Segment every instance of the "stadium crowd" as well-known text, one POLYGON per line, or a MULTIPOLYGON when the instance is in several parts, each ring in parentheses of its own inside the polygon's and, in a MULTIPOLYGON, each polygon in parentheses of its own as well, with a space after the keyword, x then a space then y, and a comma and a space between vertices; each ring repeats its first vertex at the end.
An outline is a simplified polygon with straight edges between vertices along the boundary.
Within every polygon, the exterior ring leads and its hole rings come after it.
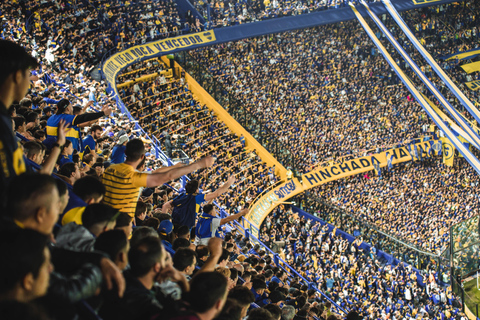
MULTIPOLYGON (((335 25, 245 40, 191 52, 195 58, 207 66, 216 79, 245 106, 246 110, 261 119, 295 155, 300 171, 307 172, 318 164, 343 157, 362 156, 405 144, 423 136, 439 137, 434 127, 396 77, 354 21, 335 25), (259 86, 262 90, 253 90, 259 86)), ((379 178, 360 175, 325 185, 315 193, 359 217, 364 217, 386 231, 427 251, 440 253, 448 242, 448 226, 475 214, 477 177, 464 160, 459 158, 454 169, 441 165, 439 160, 399 167, 379 178), (406 189, 412 183, 420 186, 424 193, 406 189), (401 219, 391 213, 391 207, 403 214, 401 219), (443 193, 435 193, 440 189, 447 190, 443 193), (431 197, 422 197, 427 192, 431 197)), ((472 33, 478 1, 470 1, 465 4, 452 4, 410 11, 404 17, 435 57, 443 56, 472 48, 476 45, 475 37, 465 37, 472 33), (452 16, 442 20, 447 10, 452 10, 452 16), (466 17, 459 23, 455 23, 455 16, 466 17), (460 49, 451 49, 455 45, 459 45, 460 49)), ((464 72, 450 67, 448 71, 471 100, 477 102, 476 93, 463 86, 464 72)), ((439 82, 428 64, 418 63, 438 86, 449 101, 454 101, 453 96, 446 87, 439 82)), ((405 36, 397 35, 415 61, 420 62, 419 54, 404 41, 405 36)), ((384 17, 390 29, 395 29, 389 19, 384 17)), ((406 64, 397 59, 405 70, 406 64)), ((461 111, 461 105, 452 103, 461 111)), ((451 62, 440 62, 444 66, 451 62)), ((418 88, 424 87, 417 83, 418 88)))
POLYGON ((242 103, 247 111, 254 114, 266 124, 291 151, 295 158, 299 172, 307 172, 320 163, 340 156, 359 155, 369 150, 394 146, 428 134, 430 121, 421 112, 421 108, 408 94, 380 55, 374 53, 371 43, 356 21, 244 40, 194 51, 194 56, 206 66, 219 82, 242 103), (353 39, 347 42, 343 39, 353 39))
POLYGON ((274 167, 268 167, 254 152, 245 148, 244 140, 232 133, 222 122, 218 120, 214 113, 194 99, 183 76, 179 79, 164 75, 157 72, 158 76, 152 77, 151 69, 147 68, 142 76, 146 76, 152 80, 136 83, 130 87, 122 87, 120 95, 139 124, 151 134, 156 136, 164 148, 165 154, 175 162, 195 160, 199 159, 206 154, 212 154, 219 160, 215 166, 207 170, 199 172, 190 178, 201 181, 200 188, 204 190, 217 190, 221 188, 222 183, 232 176, 237 180, 235 184, 235 192, 229 192, 219 195, 218 202, 226 210, 232 208, 232 212, 238 212, 243 205, 250 202, 267 187, 278 181, 274 167))
MULTIPOLYGON (((155 36, 165 37, 179 31, 178 19, 171 19, 174 2, 154 5, 140 3, 139 11, 128 3, 104 3, 98 8, 83 4, 74 7, 67 1, 44 2, 28 1, 20 3, 23 19, 14 4, 2 2, 0 9, 4 16, 2 36, 9 40, 0 40, 0 86, 2 182, 1 186, 2 214, 0 250, 8 259, 1 266, 0 313, 18 318, 55 319, 85 318, 97 314, 106 319, 241 319, 336 319, 341 316, 330 301, 321 298, 303 282, 287 276, 268 254, 233 230, 221 228, 246 213, 243 207, 268 185, 275 183, 274 169, 267 167, 256 154, 245 150, 241 137, 237 137, 206 108, 193 99, 183 78, 161 76, 150 82, 137 83, 121 92, 124 101, 142 126, 161 140, 166 153, 181 161, 184 153, 191 159, 163 168, 156 159, 152 141, 118 112, 103 83, 93 80, 88 74, 107 50, 145 41, 154 29, 155 36), (163 183, 175 181, 175 190, 182 186, 177 179, 188 174, 191 179, 185 186, 186 194, 178 196, 163 183), (199 213, 197 205, 215 199, 230 212, 231 216, 221 217, 216 206, 207 203, 199 213), (33 10, 32 35, 24 27, 26 18, 33 10), (62 12, 63 18, 54 17, 55 10, 62 12), (177 139, 182 153, 173 147, 177 139), (159 9, 158 17, 147 12, 159 9), (189 232, 195 226, 195 235, 189 232), (224 241, 218 238, 224 232, 224 241)), ((319 272, 332 275, 319 285, 337 303, 373 319, 389 314, 396 317, 440 311, 446 318, 463 317, 445 292, 430 282, 425 290, 417 286, 408 267, 399 266, 391 270, 378 266, 375 260, 354 251, 349 263, 357 266, 349 269, 352 292, 340 292, 342 270, 335 274, 321 254, 342 262, 335 249, 352 251, 356 247, 315 225, 311 231, 320 232, 323 247, 316 269, 298 269, 313 281, 319 272), (354 302, 353 292, 365 298, 364 306, 354 302), (369 283, 369 275, 386 280, 369 283), (385 292, 389 280, 392 284, 391 296, 385 292)), ((374 131, 390 120, 378 120, 365 108, 359 107, 352 115, 354 120, 364 119, 371 127, 370 141, 363 145, 360 136, 353 138, 351 144, 359 150, 400 142, 386 133, 407 122, 397 135, 410 140, 409 130, 418 135, 427 123, 413 102, 400 102, 411 109, 398 112, 400 120, 382 128, 387 138, 379 138, 374 131)), ((384 99, 385 83, 373 79, 388 69, 373 70, 381 60, 370 55, 366 39, 361 38, 361 50, 368 63, 359 79, 367 84, 360 92, 375 88, 374 96, 365 97, 359 93, 351 105, 384 99)), ((283 85, 270 84, 272 98, 292 96, 291 104, 312 97, 297 83, 290 92, 280 64, 267 71, 259 64, 256 71, 276 76, 283 85)), ((344 64, 332 53, 333 63, 317 61, 318 72, 311 75, 313 86, 338 78, 344 64), (329 66, 338 69, 335 75, 319 75, 330 71, 329 66)), ((323 123, 323 130, 334 124, 339 131, 339 113, 346 110, 323 93, 322 100, 329 108, 315 104, 318 119, 323 112, 332 119, 323 123)), ((292 246, 285 258, 295 266, 302 253, 293 236, 284 235, 292 246)), ((340 154, 346 150, 338 138, 330 135, 323 141, 338 149, 322 150, 318 143, 315 151, 340 154)), ((276 37, 259 45, 253 44, 246 52, 278 48, 284 41, 276 37)), ((151 62, 146 71, 126 70, 127 78, 167 69, 162 63, 151 62)), ((452 197, 470 197, 474 188, 456 196, 456 175, 445 180, 452 197)), ((302 108, 295 116, 297 128, 310 126, 309 111, 302 108)), ((404 96, 394 77, 385 80, 395 100, 404 96)), ((286 51, 283 56, 269 56, 266 61, 273 65, 293 58, 286 51)), ((315 51, 310 51, 290 67, 297 71, 315 51)), ((275 117, 287 124, 290 114, 280 115, 280 106, 272 106, 275 117)), ((461 180, 474 179, 469 169, 460 164, 461 180)), ((344 49, 334 40, 323 49, 327 52, 344 49)), ((311 167, 322 155, 307 157, 299 153, 311 167)), ((284 140, 304 134, 300 129, 290 137, 286 130, 281 134, 284 140)), ((343 188, 334 186, 332 197, 339 199, 343 188)), ((277 231, 279 239, 286 218, 281 218, 277 231)), ((242 53, 241 45, 232 44, 231 52, 242 53)), ((348 201, 350 206, 366 205, 363 201, 348 201)), ((383 104, 385 115, 394 103, 383 104)), ((240 89, 251 84, 243 77, 240 89)), ((303 231, 302 244, 311 241, 303 231)), ((346 319, 355 319, 359 316, 352 311, 346 319)), ((301 145, 308 149, 312 138, 301 145)), ((409 169, 394 168, 401 174, 409 169)), ((375 198, 376 188, 368 197, 375 198)), ((312 31, 301 32, 305 38, 312 31)), ((306 50, 309 44, 299 44, 306 50)))
MULTIPOLYGON (((263 269, 271 276, 280 270, 264 252, 257 253, 247 240, 227 234, 223 242, 215 237, 217 228, 245 214, 246 209, 225 218, 216 218, 216 209, 205 205, 197 225, 196 246, 189 241, 192 218, 195 226, 196 202, 212 201, 220 192, 211 192, 185 206, 189 219, 185 221, 186 212, 163 214, 151 209, 172 206, 173 192, 162 184, 203 168, 212 167, 220 175, 222 168, 213 167, 214 158, 206 156, 190 163, 163 168, 154 160, 151 142, 131 124, 126 116, 118 113, 103 84, 88 77, 89 60, 79 67, 64 71, 65 58, 48 60, 39 55, 40 64, 20 47, 7 40, 0 40, 2 68, 0 87, 2 118, 2 213, 0 251, 9 257, 0 270, 3 285, 0 294, 0 313, 7 317, 53 319, 88 318, 97 314, 107 319, 142 319, 155 317, 159 319, 239 319, 246 316, 251 303, 257 301, 262 308, 249 310, 248 319, 279 319, 283 311, 285 319, 293 319, 296 313, 317 315, 322 318, 334 319, 331 303, 321 304, 310 291, 308 307, 305 287, 292 278, 290 290, 272 290, 266 294, 266 281, 263 269), (239 274, 246 279, 244 286, 235 286, 239 274), (239 246, 234 241, 241 243, 243 252, 238 261, 239 246), (143 171, 147 165, 152 168, 149 174, 134 171, 143 171), (77 77, 70 77, 78 71, 84 71, 77 77)), ((29 51, 31 39, 26 35, 13 39, 29 51)), ((199 185, 192 179, 186 187, 189 200, 199 185)), ((39 51, 51 49, 37 37, 35 45, 39 51)), ((227 189, 236 179, 229 179, 219 189, 227 189)), ((246 152, 245 167, 255 155, 246 152)), ((254 162, 256 167, 247 170, 258 171, 263 164, 254 162)), ((238 171, 240 181, 249 176, 238 171)), ((220 123, 212 121, 211 125, 226 128, 220 123)))
MULTIPOLYGON (((230 1, 226 0, 212 1, 194 0, 192 3, 205 20, 204 28, 207 29, 241 24, 259 21, 276 18, 306 14, 313 12, 348 7, 348 1, 338 0, 329 0, 309 1, 301 0, 293 1, 289 0, 257 1, 230 1)), ((375 2, 375 0, 370 0, 366 2, 375 2)))
POLYGON ((395 266, 388 264, 378 258, 376 245, 369 249, 361 248, 362 238, 358 236, 352 243, 335 229, 294 213, 291 209, 281 206, 264 221, 261 229, 262 239, 271 246, 275 243, 285 247, 280 250, 279 255, 292 266, 296 266, 297 271, 309 281, 313 282, 332 299, 345 308, 358 311, 360 315, 376 319, 394 318, 399 319, 420 318, 424 319, 441 318, 449 319, 462 313, 459 302, 452 292, 442 281, 442 275, 437 275, 435 269, 419 272, 408 265, 401 263, 395 266))

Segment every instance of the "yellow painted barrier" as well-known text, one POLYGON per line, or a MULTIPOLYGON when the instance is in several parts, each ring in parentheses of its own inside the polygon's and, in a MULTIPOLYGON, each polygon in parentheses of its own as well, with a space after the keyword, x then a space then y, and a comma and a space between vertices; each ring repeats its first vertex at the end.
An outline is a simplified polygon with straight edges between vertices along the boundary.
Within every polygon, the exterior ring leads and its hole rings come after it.
MULTIPOLYGON (((210 110, 214 111, 218 118, 220 120, 234 133, 245 138, 245 144, 247 149, 251 151, 255 150, 256 154, 269 166, 275 166, 275 173, 282 179, 286 179, 287 175, 287 170, 247 131, 200 85, 199 85, 197 81, 186 72, 185 75, 190 90, 196 98, 203 104, 207 106, 210 110)), ((175 69, 183 70, 177 62, 175 62, 175 69)), ((169 63, 167 58, 163 55, 162 61, 169 63)))
POLYGON ((164 75, 166 77, 171 77, 172 75, 172 71, 173 70, 169 69, 168 70, 164 70, 159 73, 155 73, 147 75, 142 76, 133 80, 125 82, 121 84, 117 85, 117 89, 126 88, 127 88, 139 82, 145 82, 157 77, 160 75, 164 75))

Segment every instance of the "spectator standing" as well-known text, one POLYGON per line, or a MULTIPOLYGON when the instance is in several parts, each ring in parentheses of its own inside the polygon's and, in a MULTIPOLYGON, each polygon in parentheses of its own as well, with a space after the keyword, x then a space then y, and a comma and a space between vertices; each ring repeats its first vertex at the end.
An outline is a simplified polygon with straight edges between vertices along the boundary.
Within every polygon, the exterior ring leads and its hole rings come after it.
POLYGON ((121 135, 116 145, 113 147, 111 157, 110 156, 112 165, 113 164, 117 164, 125 162, 125 155, 126 145, 129 140, 127 135, 121 135))
POLYGON ((145 148, 141 139, 134 139, 127 143, 125 152, 127 160, 123 163, 110 165, 105 171, 102 180, 106 188, 106 193, 104 199, 105 203, 124 212, 128 213, 133 217, 135 213, 139 191, 141 187, 155 187, 167 182, 178 178, 199 169, 210 167, 214 162, 213 157, 206 157, 192 164, 181 167, 177 167, 161 172, 144 173, 135 171, 141 163, 145 161, 145 148))
POLYGON ((111 114, 112 110, 106 103, 103 107, 101 112, 93 113, 86 113, 78 115, 73 115, 73 108, 67 99, 63 99, 58 102, 56 114, 50 117, 47 122, 47 136, 54 137, 57 135, 57 129, 61 120, 63 120, 72 128, 67 134, 67 139, 71 141, 74 149, 80 152, 82 151, 82 147, 81 134, 78 125, 92 121, 111 114))
POLYGON ((224 218, 220 218, 217 210, 215 206, 211 204, 208 204, 203 207, 203 212, 198 218, 195 230, 195 236, 196 234, 195 243, 197 245, 206 245, 211 237, 220 237, 219 231, 219 227, 225 224, 235 220, 243 216, 248 213, 248 208, 243 209, 238 213, 224 218))
POLYGON ((96 141, 102 136, 103 130, 101 126, 97 125, 93 125, 90 130, 90 132, 83 140, 83 149, 84 155, 89 154, 96 156, 96 141))
POLYGON ((9 115, 8 110, 14 102, 18 102, 23 99, 28 90, 30 83, 30 69, 37 67, 38 65, 37 61, 26 52, 24 48, 10 41, 4 40, 0 40, 0 143, 1 141, 0 150, 1 163, 0 178, 0 199, 2 208, 6 202, 4 197, 7 189, 8 184, 11 178, 26 171, 26 167, 23 157, 23 152, 13 134, 12 121, 9 115))
POLYGON ((172 219, 173 225, 185 225, 191 229, 195 224, 195 221, 200 208, 200 204, 206 201, 211 201, 218 197, 227 191, 229 187, 235 183, 235 176, 230 176, 226 182, 218 189, 214 192, 206 194, 199 193, 199 182, 193 179, 189 181, 185 187, 185 193, 178 196, 174 199, 164 204, 162 208, 162 212, 166 212, 173 206, 172 219))

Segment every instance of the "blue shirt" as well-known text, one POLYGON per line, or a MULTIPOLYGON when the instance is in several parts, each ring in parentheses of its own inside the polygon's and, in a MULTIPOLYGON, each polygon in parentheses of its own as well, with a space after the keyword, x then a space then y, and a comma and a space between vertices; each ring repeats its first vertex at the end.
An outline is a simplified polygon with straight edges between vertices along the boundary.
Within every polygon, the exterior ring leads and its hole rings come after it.
POLYGON ((50 137, 56 138, 57 134, 58 126, 61 120, 64 120, 66 124, 70 124, 70 130, 67 131, 66 135, 66 139, 71 141, 75 150, 79 151, 83 150, 82 145, 82 140, 79 138, 81 137, 80 130, 76 125, 72 125, 76 117, 77 116, 65 114, 61 114, 59 115, 54 115, 50 117, 47 121, 46 134, 47 132, 47 138, 50 137))
POLYGON ((96 143, 92 136, 89 133, 83 140, 84 153, 87 154, 91 152, 89 151, 95 151, 96 143))
POLYGON ((64 164, 68 163, 72 163, 71 162, 73 163, 73 160, 72 155, 69 156, 65 155, 61 155, 60 160, 59 158, 59 163, 60 169, 64 164))
POLYGON ((111 163, 114 164, 122 163, 124 162, 126 158, 125 153, 126 146, 120 145, 115 145, 112 151, 112 153, 110 157, 111 159, 111 163))
POLYGON ((200 208, 200 204, 204 202, 205 198, 204 194, 192 195, 194 194, 182 194, 173 199, 172 204, 173 205, 172 220, 173 224, 184 225, 191 228, 195 225, 196 218, 200 208))

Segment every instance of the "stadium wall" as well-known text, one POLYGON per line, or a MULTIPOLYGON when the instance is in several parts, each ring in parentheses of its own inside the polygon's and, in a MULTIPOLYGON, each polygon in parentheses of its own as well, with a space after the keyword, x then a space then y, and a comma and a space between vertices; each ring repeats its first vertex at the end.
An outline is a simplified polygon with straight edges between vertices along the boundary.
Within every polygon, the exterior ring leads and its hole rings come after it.
MULTIPOLYGON (((216 113, 218 119, 225 123, 228 128, 234 133, 245 138, 245 145, 248 150, 255 151, 260 158, 270 166, 275 166, 275 173, 281 177, 281 179, 286 179, 287 175, 287 170, 246 130, 211 96, 208 92, 176 62, 175 63, 175 69, 184 71, 186 80, 193 95, 197 99, 203 104, 216 113)), ((160 59, 168 65, 170 60, 165 55, 160 59)))

